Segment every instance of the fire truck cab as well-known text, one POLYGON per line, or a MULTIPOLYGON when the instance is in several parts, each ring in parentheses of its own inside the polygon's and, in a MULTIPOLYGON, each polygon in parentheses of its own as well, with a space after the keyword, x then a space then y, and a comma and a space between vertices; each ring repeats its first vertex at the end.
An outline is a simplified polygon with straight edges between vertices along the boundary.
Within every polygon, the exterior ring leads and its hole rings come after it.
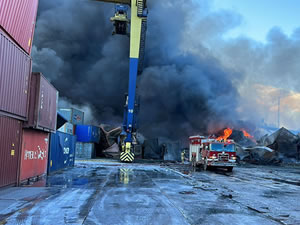
POLYGON ((202 136, 193 136, 189 138, 190 140, 190 157, 189 159, 193 166, 201 165, 205 171, 209 167, 213 167, 226 168, 230 173, 235 165, 236 167, 236 146, 233 140, 219 141, 215 139, 209 139, 202 136))

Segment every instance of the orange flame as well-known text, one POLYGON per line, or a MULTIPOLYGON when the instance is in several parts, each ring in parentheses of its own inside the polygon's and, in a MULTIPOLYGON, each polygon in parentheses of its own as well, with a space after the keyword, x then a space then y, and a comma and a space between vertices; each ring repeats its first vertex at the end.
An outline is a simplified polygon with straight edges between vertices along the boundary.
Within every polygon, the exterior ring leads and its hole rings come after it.
POLYGON ((228 128, 224 130, 224 135, 217 138, 216 140, 219 141, 224 140, 225 141, 229 138, 232 133, 232 129, 228 128))
POLYGON ((252 136, 244 129, 242 129, 242 131, 245 137, 249 138, 253 138, 253 136, 252 136))

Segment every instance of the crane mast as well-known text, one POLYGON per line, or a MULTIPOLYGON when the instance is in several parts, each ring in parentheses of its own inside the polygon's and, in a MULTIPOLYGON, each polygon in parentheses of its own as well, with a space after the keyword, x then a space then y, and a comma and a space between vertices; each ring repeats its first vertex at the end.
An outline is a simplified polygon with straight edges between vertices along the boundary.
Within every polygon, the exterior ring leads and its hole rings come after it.
POLYGON ((120 160, 124 162, 133 162, 135 157, 134 150, 136 140, 135 136, 137 127, 137 114, 139 105, 136 96, 136 88, 137 76, 142 72, 145 47, 145 43, 147 26, 147 17, 148 13, 146 0, 95 0, 98 1, 113 3, 117 4, 115 8, 115 15, 111 19, 115 27, 113 34, 128 35, 128 28, 130 23, 130 43, 129 66, 129 79, 128 94, 126 97, 124 109, 124 114, 123 129, 121 142, 122 150, 121 148, 120 160), (128 18, 128 6, 130 6, 131 11, 130 16, 130 21, 128 18))

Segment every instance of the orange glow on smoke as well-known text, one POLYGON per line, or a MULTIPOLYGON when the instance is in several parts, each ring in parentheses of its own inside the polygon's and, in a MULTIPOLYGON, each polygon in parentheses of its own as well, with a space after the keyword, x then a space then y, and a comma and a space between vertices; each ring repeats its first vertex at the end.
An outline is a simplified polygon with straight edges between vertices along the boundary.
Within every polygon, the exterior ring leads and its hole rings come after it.
POLYGON ((224 140, 225 141, 229 138, 232 133, 232 129, 228 128, 224 130, 224 135, 217 138, 216 140, 219 141, 224 140))
POLYGON ((245 137, 249 138, 253 138, 254 137, 250 135, 246 130, 242 129, 242 131, 245 137))

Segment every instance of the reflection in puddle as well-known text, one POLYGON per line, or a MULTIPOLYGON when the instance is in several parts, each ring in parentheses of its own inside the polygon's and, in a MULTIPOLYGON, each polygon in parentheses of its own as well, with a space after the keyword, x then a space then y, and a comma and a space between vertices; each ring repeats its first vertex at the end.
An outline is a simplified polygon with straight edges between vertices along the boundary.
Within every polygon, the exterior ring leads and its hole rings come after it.
POLYGON ((119 170, 119 174, 120 182, 127 185, 130 181, 130 175, 132 175, 133 171, 132 169, 126 168, 122 168, 120 169, 119 170))

